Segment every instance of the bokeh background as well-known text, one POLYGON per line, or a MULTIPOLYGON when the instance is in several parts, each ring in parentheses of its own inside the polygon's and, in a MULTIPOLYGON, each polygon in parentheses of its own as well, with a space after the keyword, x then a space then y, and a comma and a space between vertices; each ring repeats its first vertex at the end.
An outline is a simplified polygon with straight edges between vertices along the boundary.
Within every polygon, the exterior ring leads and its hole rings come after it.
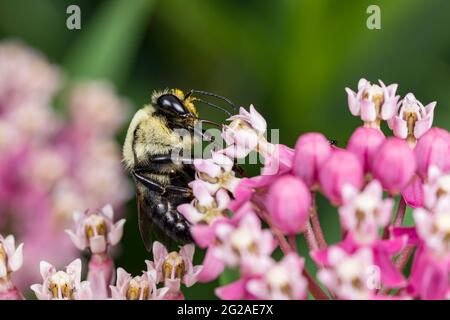
MULTIPOLYGON (((105 80, 111 83, 119 95, 127 98, 130 109, 127 114, 128 120, 134 111, 149 100, 152 90, 166 88, 201 89, 227 96, 240 105, 247 106, 252 102, 268 121, 270 128, 280 128, 280 142, 293 147, 298 136, 307 131, 320 131, 343 146, 360 120, 349 115, 345 86, 355 89, 361 76, 373 81, 381 78, 386 84, 399 83, 399 94, 413 93, 425 104, 436 99, 435 125, 450 129, 450 30, 448 23, 450 16, 450 2, 446 0, 337 1, 333 0, 130 0, 79 1, 72 0, 0 0, 0 40, 18 40, 42 53, 52 63, 60 67, 64 83, 50 104, 61 115, 67 112, 64 96, 70 86, 80 80, 105 80), (67 30, 66 25, 66 7, 76 3, 81 9, 81 30, 67 30), (377 4, 381 9, 381 30, 370 30, 366 28, 367 6, 377 4)), ((117 264, 135 274, 145 267, 143 260, 149 257, 141 243, 138 231, 134 198, 128 197, 123 214, 127 219, 122 247, 118 254, 117 264)), ((336 227, 337 217, 325 201, 319 200, 319 208, 329 241, 338 240, 339 232, 336 227)), ((184 292, 188 298, 214 298, 213 289, 222 278, 213 283, 197 285, 184 292)), ((204 116, 220 122, 224 119, 218 112, 202 109, 204 116)), ((117 143, 122 144, 126 127, 126 121, 117 132, 117 143)), ((2 233, 10 229, 3 226, 2 233)), ((3 207, 0 214, 6 214, 3 207)))

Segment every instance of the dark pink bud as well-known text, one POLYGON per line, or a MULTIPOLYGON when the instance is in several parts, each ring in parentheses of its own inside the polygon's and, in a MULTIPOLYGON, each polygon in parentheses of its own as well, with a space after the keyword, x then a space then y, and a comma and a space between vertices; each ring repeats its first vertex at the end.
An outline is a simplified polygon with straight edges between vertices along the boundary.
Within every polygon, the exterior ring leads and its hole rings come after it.
POLYGON ((342 204, 342 190, 347 183, 357 189, 361 188, 363 181, 363 169, 361 164, 357 157, 351 152, 341 149, 334 149, 330 155, 321 167, 319 176, 320 184, 325 195, 335 204, 342 204))
POLYGON ((372 128, 364 127, 360 127, 355 130, 350 139, 348 144, 347 149, 356 155, 360 161, 363 166, 364 172, 367 172, 371 170, 371 163, 374 155, 376 151, 381 144, 385 139, 384 134, 380 130, 372 128))
POLYGON ((429 168, 433 165, 439 168, 441 172, 445 172, 450 171, 450 133, 446 130, 434 127, 427 132, 419 139, 414 151, 417 162, 418 172, 424 180, 427 177, 429 168))
POLYGON ((296 144, 295 150, 293 172, 305 182, 308 187, 312 187, 314 184, 318 183, 319 169, 323 162, 327 159, 331 152, 330 142, 320 133, 306 133, 299 137, 296 144))
POLYGON ((380 181, 385 189, 393 193, 397 193, 403 190, 413 177, 416 170, 416 162, 413 151, 409 147, 405 140, 393 137, 386 139, 379 148, 374 156, 372 166, 372 170, 374 177, 380 181))
POLYGON ((294 176, 286 175, 277 179, 274 184, 270 187, 267 197, 266 204, 268 210, 272 218, 274 225, 283 232, 289 234, 295 234, 301 232, 305 226, 309 216, 309 211, 311 204, 311 197, 310 192, 302 180, 294 176))

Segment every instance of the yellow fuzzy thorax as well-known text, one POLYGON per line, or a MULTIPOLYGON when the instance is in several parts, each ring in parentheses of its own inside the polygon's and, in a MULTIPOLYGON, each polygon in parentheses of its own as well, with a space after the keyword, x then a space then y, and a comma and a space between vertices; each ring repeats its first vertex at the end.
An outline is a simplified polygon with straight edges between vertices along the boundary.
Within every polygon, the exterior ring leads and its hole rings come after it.
POLYGON ((172 94, 173 94, 183 102, 186 108, 189 112, 197 117, 199 116, 198 112, 195 107, 194 102, 196 97, 190 96, 186 98, 185 99, 185 95, 183 91, 179 89, 174 89, 172 90, 172 94))

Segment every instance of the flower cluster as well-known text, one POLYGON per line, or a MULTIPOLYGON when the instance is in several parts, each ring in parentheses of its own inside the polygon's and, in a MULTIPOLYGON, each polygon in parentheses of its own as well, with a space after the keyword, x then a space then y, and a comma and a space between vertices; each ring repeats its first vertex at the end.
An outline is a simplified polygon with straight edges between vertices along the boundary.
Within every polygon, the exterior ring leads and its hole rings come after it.
POLYGON ((128 103, 117 96, 113 88, 105 82, 99 81, 80 82, 68 86, 66 99, 61 101, 66 104, 67 115, 57 111, 53 106, 55 96, 64 85, 59 68, 50 64, 43 56, 20 43, 3 41, 0 45, 0 207, 0 228, 12 233, 27 244, 25 248, 26 258, 17 284, 22 288, 27 287, 40 276, 35 267, 42 258, 53 261, 58 267, 78 254, 62 231, 69 226, 73 211, 99 207, 108 202, 118 209, 131 195, 131 188, 120 163, 120 146, 116 143, 114 135, 127 119, 128 103))
POLYGON ((192 203, 179 205, 178 209, 192 224, 192 235, 198 246, 207 249, 199 281, 211 281, 227 269, 238 269, 240 276, 238 280, 216 289, 216 295, 225 299, 305 299, 308 291, 317 299, 379 299, 402 298, 442 299, 450 297, 449 277, 450 247, 450 137, 448 130, 432 127, 435 101, 425 106, 410 92, 402 99, 396 93, 397 85, 373 84, 361 78, 357 93, 347 88, 349 109, 353 115, 361 117, 365 124, 355 130, 345 148, 335 146, 320 133, 306 133, 299 137, 294 149, 281 145, 272 144, 265 139, 266 122, 252 105, 248 111, 241 108, 239 114, 230 118, 222 133, 226 146, 223 150, 215 150, 210 159, 196 160, 197 177, 191 184, 195 198, 192 203), (325 196, 336 209, 340 219, 342 238, 338 243, 328 244, 321 227, 316 199, 319 193, 325 196), (242 159, 253 151, 259 152, 265 159, 261 175, 253 177, 239 177, 233 165, 236 159, 242 159), (314 278, 304 266, 304 258, 298 254, 297 239, 305 236, 310 255, 318 269, 317 278, 328 290, 322 290, 314 278), (404 227, 403 223, 408 207, 412 208, 415 227, 404 227), (393 133, 393 137, 387 137, 381 129, 384 120, 393 133), (413 261, 411 275, 406 277, 403 271, 408 261, 413 261), (285 255, 279 262, 272 255, 278 247, 285 255), (264 229, 262 221, 269 227, 264 229))

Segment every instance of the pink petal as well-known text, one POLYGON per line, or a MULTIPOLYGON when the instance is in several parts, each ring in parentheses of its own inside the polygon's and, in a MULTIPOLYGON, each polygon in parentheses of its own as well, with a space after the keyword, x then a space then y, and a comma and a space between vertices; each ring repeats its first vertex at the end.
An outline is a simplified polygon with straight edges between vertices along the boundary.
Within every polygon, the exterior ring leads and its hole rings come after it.
POLYGON ((209 248, 202 263, 203 267, 198 275, 198 280, 201 282, 209 282, 215 279, 219 276, 219 274, 223 272, 224 268, 225 267, 223 262, 215 257, 214 248, 209 248))
POLYGON ((202 224, 198 224, 191 227, 191 233, 197 245, 201 248, 205 248, 207 247, 214 242, 215 238, 215 233, 213 229, 210 225, 202 224))
POLYGON ((203 214, 199 213, 195 207, 194 207, 190 204, 182 204, 177 207, 177 211, 181 213, 190 223, 195 224, 202 220, 203 218, 203 214))
POLYGON ((217 288, 216 287, 215 293, 220 299, 225 300, 237 300, 242 299, 245 295, 245 290, 246 282, 243 278, 234 282, 224 286, 217 288))
POLYGON ((80 283, 80 288, 78 289, 77 296, 77 300, 91 300, 93 296, 89 281, 84 281, 80 283))
POLYGON ((407 124, 404 120, 397 116, 394 116, 389 123, 391 128, 393 131, 394 135, 400 138, 405 139, 407 138, 408 133, 407 124))
POLYGON ((114 214, 112 206, 109 204, 105 205, 102 209, 102 212, 106 217, 112 221, 114 217, 114 214))
POLYGON ((425 116, 425 117, 420 120, 416 121, 415 125, 414 126, 414 135, 417 139, 421 137, 424 134, 432 127, 433 119, 433 115, 432 113, 425 116))
POLYGON ((81 237, 75 234, 72 230, 66 229, 65 231, 69 236, 72 242, 77 248, 77 249, 82 250, 86 249, 87 245, 87 242, 85 237, 81 237))
POLYGON ((22 266, 23 262, 23 244, 20 244, 15 251, 13 255, 9 257, 8 262, 9 267, 11 271, 17 271, 22 266))
POLYGON ((265 120, 256 110, 253 105, 252 103, 250 106, 250 118, 251 126, 258 131, 258 133, 262 134, 263 133, 266 131, 267 125, 265 120))
POLYGON ((405 235, 406 235, 408 240, 408 244, 413 245, 418 245, 420 240, 417 233, 415 227, 395 227, 391 229, 391 233, 393 237, 401 237, 405 235))
POLYGON ((168 252, 165 246, 159 242, 157 241, 156 240, 153 244, 153 249, 152 247, 154 262, 156 263, 165 259, 165 258, 168 254, 168 252))
POLYGON ((55 267, 49 263, 45 261, 41 261, 40 264, 40 273, 44 281, 47 277, 48 277, 55 273, 56 271, 55 267))
POLYGON ((422 206, 424 202, 424 193, 423 184, 420 178, 416 174, 413 179, 411 181, 402 192, 402 195, 404 199, 408 205, 414 208, 417 208, 422 206))
POLYGON ((81 272, 82 264, 80 259, 77 259, 73 261, 66 267, 66 272, 73 278, 75 283, 78 284, 80 283, 81 279, 81 272))
POLYGON ((350 89, 349 88, 345 88, 346 91, 348 96, 348 103, 350 111, 352 115, 357 116, 360 114, 360 106, 359 102, 356 98, 356 93, 350 89))
POLYGON ((195 248, 194 244, 188 244, 186 245, 185 245, 181 248, 180 253, 187 261, 187 263, 192 263, 193 258, 195 250, 195 248))
POLYGON ((31 287, 31 288, 34 292, 38 300, 50 300, 50 296, 49 293, 45 292, 44 293, 43 286, 40 284, 33 284, 31 287))
POLYGON ((210 160, 199 159, 195 159, 194 161, 194 165, 198 171, 203 172, 212 177, 217 177, 219 176, 221 172, 221 168, 220 167, 210 160))
POLYGON ((127 283, 128 283, 131 278, 131 274, 130 274, 124 270, 125 269, 119 267, 117 270, 117 280, 116 282, 119 289, 127 283))
POLYGON ((403 276, 393 263, 391 259, 385 252, 374 249, 374 261, 376 265, 380 268, 381 272, 381 280, 386 286, 391 287, 401 287, 406 284, 405 280, 403 276))
POLYGON ((375 103, 371 101, 367 100, 363 100, 361 103, 361 118, 364 122, 365 121, 371 122, 376 120, 377 115, 375 107, 375 103))
POLYGON ((392 118, 396 113, 398 109, 397 99, 395 98, 391 98, 387 100, 386 100, 381 109, 381 118, 384 120, 388 120, 392 118))
POLYGON ((111 229, 111 230, 108 234, 108 243, 112 245, 116 245, 121 240, 123 233, 123 228, 126 221, 125 219, 122 219, 117 222, 114 225, 111 229))

